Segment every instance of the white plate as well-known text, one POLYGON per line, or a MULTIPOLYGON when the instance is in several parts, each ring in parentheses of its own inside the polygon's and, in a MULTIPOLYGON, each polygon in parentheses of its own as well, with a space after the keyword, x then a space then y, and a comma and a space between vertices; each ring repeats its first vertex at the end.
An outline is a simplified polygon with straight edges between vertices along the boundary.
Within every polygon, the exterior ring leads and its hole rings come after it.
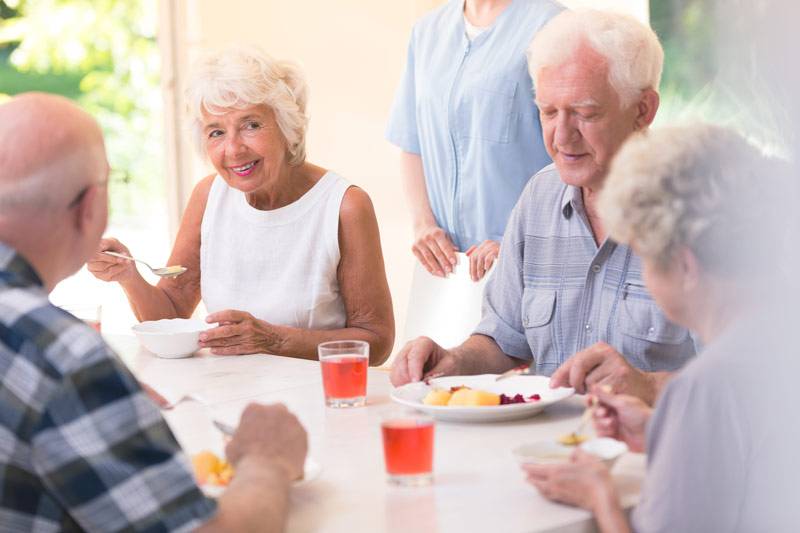
POLYGON ((520 419, 535 415, 545 408, 574 394, 574 388, 549 389, 549 377, 541 376, 517 376, 496 381, 497 374, 485 374, 468 376, 449 376, 437 378, 430 381, 430 385, 420 382, 410 383, 394 389, 390 395, 395 402, 421 411, 443 421, 466 422, 490 422, 520 419), (493 406, 466 407, 456 406, 436 406, 426 405, 421 402, 429 391, 435 388, 448 389, 456 386, 463 386, 509 396, 520 394, 526 397, 536 394, 542 396, 540 400, 531 402, 493 406))
MULTIPOLYGON (((293 483, 293 487, 299 487, 311 482, 318 478, 322 471, 322 466, 316 461, 313 458, 307 457, 304 466, 304 475, 302 479, 298 480, 293 483)), ((218 498, 223 494, 227 487, 218 485, 200 485, 201 489, 206 496, 213 498, 218 498)))

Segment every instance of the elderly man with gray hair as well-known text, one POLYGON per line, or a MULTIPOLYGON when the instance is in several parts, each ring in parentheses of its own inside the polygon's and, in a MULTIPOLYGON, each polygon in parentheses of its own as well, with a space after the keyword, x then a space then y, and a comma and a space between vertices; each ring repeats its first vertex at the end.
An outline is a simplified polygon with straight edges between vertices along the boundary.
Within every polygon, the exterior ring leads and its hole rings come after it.
POLYGON ((794 332, 796 297, 785 297, 790 276, 779 273, 787 258, 784 249, 789 203, 797 196, 780 165, 768 159, 736 133, 718 126, 698 124, 654 130, 627 142, 615 160, 599 204, 613 238, 631 246, 642 259, 648 289, 669 318, 699 333, 705 349, 667 384, 653 409, 632 396, 592 389, 600 403, 594 411, 597 434, 625 441, 633 451, 648 453, 647 473, 640 501, 628 522, 622 511, 608 469, 594 457, 578 450, 570 462, 557 465, 524 465, 529 480, 545 497, 592 510, 602 532, 708 532, 797 531, 800 520, 796 483, 800 470, 796 449, 800 434, 800 419, 796 413, 795 391, 800 359, 794 332))
POLYGON ((48 293, 58 282, 77 271, 95 251, 106 225, 109 169, 101 131, 93 119, 63 97, 25 93, 0 106, 0 496, 0 531, 283 531, 288 510, 290 483, 301 474, 307 447, 306 434, 298 420, 281 405, 249 405, 225 453, 238 470, 226 493, 217 501, 206 498, 195 483, 189 463, 159 411, 134 378, 94 329, 49 302, 48 293))
POLYGON ((529 49, 529 69, 534 83, 546 148, 555 163, 536 174, 523 192, 511 216, 504 235, 499 264, 486 290, 481 321, 473 335, 458 347, 446 350, 425 337, 412 341, 400 352, 392 370, 392 381, 396 385, 438 374, 463 374, 504 371, 532 359, 532 368, 539 374, 552 375, 551 386, 574 386, 580 393, 593 384, 604 383, 652 403, 670 372, 680 368, 696 351, 688 329, 673 324, 661 312, 644 286, 641 263, 629 247, 609 240, 604 220, 597 212, 597 199, 613 156, 630 135, 647 129, 656 115, 663 51, 653 31, 630 16, 593 10, 565 11, 551 20, 535 37, 529 49))

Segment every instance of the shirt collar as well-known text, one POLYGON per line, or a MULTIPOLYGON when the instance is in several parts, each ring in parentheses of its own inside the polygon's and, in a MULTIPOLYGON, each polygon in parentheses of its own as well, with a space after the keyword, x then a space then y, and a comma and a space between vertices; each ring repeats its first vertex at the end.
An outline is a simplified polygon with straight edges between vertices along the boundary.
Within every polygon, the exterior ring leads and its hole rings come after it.
POLYGON ((31 264, 13 248, 0 241, 0 282, 7 284, 12 284, 22 286, 36 286, 43 287, 43 282, 31 264))
POLYGON ((582 194, 580 188, 570 185, 566 185, 562 196, 561 209, 563 216, 567 219, 571 218, 572 215, 575 210, 583 211, 582 194))

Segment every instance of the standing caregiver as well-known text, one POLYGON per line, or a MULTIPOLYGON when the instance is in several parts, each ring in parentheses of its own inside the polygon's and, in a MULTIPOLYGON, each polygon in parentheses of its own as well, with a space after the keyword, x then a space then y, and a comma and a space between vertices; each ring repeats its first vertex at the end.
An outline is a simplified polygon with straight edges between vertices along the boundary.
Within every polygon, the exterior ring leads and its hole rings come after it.
POLYGON ((434 275, 445 276, 453 270, 457 251, 468 252, 472 279, 480 280, 498 256, 499 247, 508 217, 528 179, 551 161, 543 146, 538 111, 534 104, 533 84, 527 70, 525 51, 536 32, 563 8, 552 0, 452 0, 422 18, 414 27, 409 45, 406 70, 397 93, 386 134, 388 140, 401 148, 401 170, 414 224, 414 254, 426 269, 434 275))

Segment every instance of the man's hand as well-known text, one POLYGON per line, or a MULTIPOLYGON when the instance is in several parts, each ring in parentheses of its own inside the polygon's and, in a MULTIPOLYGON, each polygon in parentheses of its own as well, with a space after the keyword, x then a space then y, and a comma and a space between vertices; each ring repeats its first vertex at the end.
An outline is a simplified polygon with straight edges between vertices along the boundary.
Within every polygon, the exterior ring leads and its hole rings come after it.
POLYGON ((264 464, 274 465, 285 474, 287 481, 299 479, 302 475, 308 445, 306 432, 295 416, 282 404, 266 405, 252 403, 245 408, 236 431, 226 448, 226 456, 234 465, 244 458, 254 459, 264 464))
POLYGON ((658 390, 656 380, 649 374, 631 366, 623 356, 612 347, 605 343, 599 342, 590 347, 573 355, 552 374, 550 382, 550 388, 565 387, 572 387, 580 394, 586 393, 591 387, 599 385, 610 385, 614 393, 627 394, 641 399, 650 406, 654 403, 658 390))
POLYGON ((408 342, 398 354, 392 365, 390 377, 391 383, 396 387, 410 382, 419 381, 427 376, 457 374, 457 361, 452 352, 444 349, 428 337, 420 337, 412 341, 408 342))

